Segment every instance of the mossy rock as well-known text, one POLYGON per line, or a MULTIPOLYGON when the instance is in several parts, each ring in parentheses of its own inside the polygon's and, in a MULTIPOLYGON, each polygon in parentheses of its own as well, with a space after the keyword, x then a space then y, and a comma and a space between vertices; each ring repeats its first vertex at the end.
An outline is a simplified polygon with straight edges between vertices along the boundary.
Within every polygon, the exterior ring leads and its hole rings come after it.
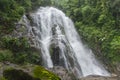
POLYGON ((35 66, 34 71, 33 69, 34 77, 41 79, 39 80, 61 80, 57 75, 53 74, 53 73, 46 70, 42 67, 40 66, 35 66))
POLYGON ((0 77, 0 80, 7 80, 3 77, 0 77))
POLYGON ((40 80, 40 79, 32 77, 32 76, 27 73, 22 71, 23 70, 11 69, 13 68, 4 70, 3 75, 5 78, 5 79, 10 80, 40 80))
POLYGON ((36 65, 23 67, 21 66, 14 66, 14 65, 10 67, 5 67, 4 72, 3 70, 3 75, 4 79, 2 80, 6 79, 4 80, 61 80, 58 76, 51 72, 47 70, 43 67, 36 65))

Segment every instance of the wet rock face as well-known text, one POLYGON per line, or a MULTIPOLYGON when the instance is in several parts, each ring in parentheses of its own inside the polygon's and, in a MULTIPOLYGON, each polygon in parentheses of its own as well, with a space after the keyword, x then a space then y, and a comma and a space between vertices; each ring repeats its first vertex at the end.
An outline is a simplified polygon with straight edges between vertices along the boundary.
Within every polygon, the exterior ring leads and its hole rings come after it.
POLYGON ((117 70, 118 72, 117 73, 120 77, 120 63, 118 64, 117 65, 117 70))
POLYGON ((89 76, 87 77, 82 78, 79 80, 120 80, 120 77, 115 76, 117 77, 108 77, 96 76, 89 76))
POLYGON ((77 80, 73 74, 68 73, 68 71, 64 68, 60 66, 54 66, 54 68, 50 69, 48 69, 57 75, 62 79, 60 80, 77 80))
POLYGON ((60 50, 61 51, 58 45, 57 47, 55 44, 52 44, 50 47, 49 51, 50 51, 51 58, 54 66, 61 66, 65 67, 64 61, 63 58, 61 58, 60 52, 61 54, 60 50))
POLYGON ((59 62, 60 58, 59 60, 59 47, 55 47, 51 49, 53 50, 52 56, 53 64, 56 65, 54 66, 59 65, 60 60, 59 62))

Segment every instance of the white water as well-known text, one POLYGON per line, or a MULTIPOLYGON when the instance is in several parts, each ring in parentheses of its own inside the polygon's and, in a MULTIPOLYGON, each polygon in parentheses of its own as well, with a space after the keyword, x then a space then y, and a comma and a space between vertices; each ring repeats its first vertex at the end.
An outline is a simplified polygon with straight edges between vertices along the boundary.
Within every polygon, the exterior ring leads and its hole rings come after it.
POLYGON ((77 76, 82 77, 80 76, 97 75, 108 76, 110 75, 100 63, 96 60, 94 55, 90 49, 85 48, 85 47, 81 41, 79 36, 76 30, 75 29, 73 22, 67 17, 66 16, 63 12, 55 8, 51 7, 40 7, 36 12, 31 14, 32 20, 33 18, 32 32, 36 41, 36 46, 40 49, 41 49, 43 59, 44 63, 43 65, 48 68, 50 68, 54 67, 55 64, 54 64, 52 59, 51 58, 52 56, 50 50, 51 49, 51 45, 55 45, 53 46, 59 48, 59 52, 58 52, 52 55, 57 55, 59 60, 58 64, 59 66, 59 64, 63 66, 70 71, 71 71, 76 75, 77 73, 77 76))

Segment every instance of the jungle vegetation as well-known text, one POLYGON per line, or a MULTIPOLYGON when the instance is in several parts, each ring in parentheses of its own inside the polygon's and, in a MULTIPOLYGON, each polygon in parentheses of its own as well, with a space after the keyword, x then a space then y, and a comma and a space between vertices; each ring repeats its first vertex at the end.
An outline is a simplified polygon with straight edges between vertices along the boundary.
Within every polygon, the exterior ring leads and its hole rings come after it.
POLYGON ((35 60, 39 58, 39 57, 35 55, 31 54, 34 52, 29 50, 31 50, 31 49, 30 45, 28 43, 26 38, 25 37, 21 38, 17 38, 7 37, 5 36, 8 35, 15 29, 15 25, 20 19, 23 15, 41 6, 54 6, 60 9, 64 12, 65 12, 67 16, 68 16, 72 19, 75 24, 75 26, 83 41, 85 41, 88 45, 94 52, 98 54, 98 56, 103 56, 100 58, 104 60, 102 61, 108 62, 112 64, 116 64, 116 63, 120 62, 120 4, 120 0, 50 0, 52 1, 48 0, 0 0, 0 61, 9 61, 17 63, 21 63, 26 62, 39 63, 39 60, 38 62, 35 60), (34 56, 33 59, 31 59, 31 56, 34 56), (21 60, 25 60, 23 61, 21 62, 21 60), (12 60, 11 58, 12 55, 12 60))

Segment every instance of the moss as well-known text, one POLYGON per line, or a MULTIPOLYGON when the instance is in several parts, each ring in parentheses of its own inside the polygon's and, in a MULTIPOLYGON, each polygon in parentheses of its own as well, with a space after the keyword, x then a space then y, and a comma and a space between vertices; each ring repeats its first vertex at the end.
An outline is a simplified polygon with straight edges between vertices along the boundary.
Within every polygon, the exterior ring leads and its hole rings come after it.
POLYGON ((3 77, 0 77, 0 80, 8 80, 3 77))
POLYGON ((36 78, 35 78, 28 74, 28 73, 21 71, 23 70, 12 69, 13 68, 4 70, 3 75, 7 80, 41 80, 36 78))
MULTIPOLYGON (((32 66, 26 66, 22 67, 18 66, 6 67, 5 68, 3 71, 3 78, 4 76, 3 80, 61 80, 58 76, 51 72, 47 70, 40 66, 34 65, 30 65, 32 66)), ((2 78, 0 78, 0 80, 2 80, 2 78)))
POLYGON ((38 78, 42 80, 61 80, 57 75, 53 74, 53 73, 46 70, 42 67, 38 66, 35 66, 34 70, 33 74, 34 72, 34 77, 38 78))

